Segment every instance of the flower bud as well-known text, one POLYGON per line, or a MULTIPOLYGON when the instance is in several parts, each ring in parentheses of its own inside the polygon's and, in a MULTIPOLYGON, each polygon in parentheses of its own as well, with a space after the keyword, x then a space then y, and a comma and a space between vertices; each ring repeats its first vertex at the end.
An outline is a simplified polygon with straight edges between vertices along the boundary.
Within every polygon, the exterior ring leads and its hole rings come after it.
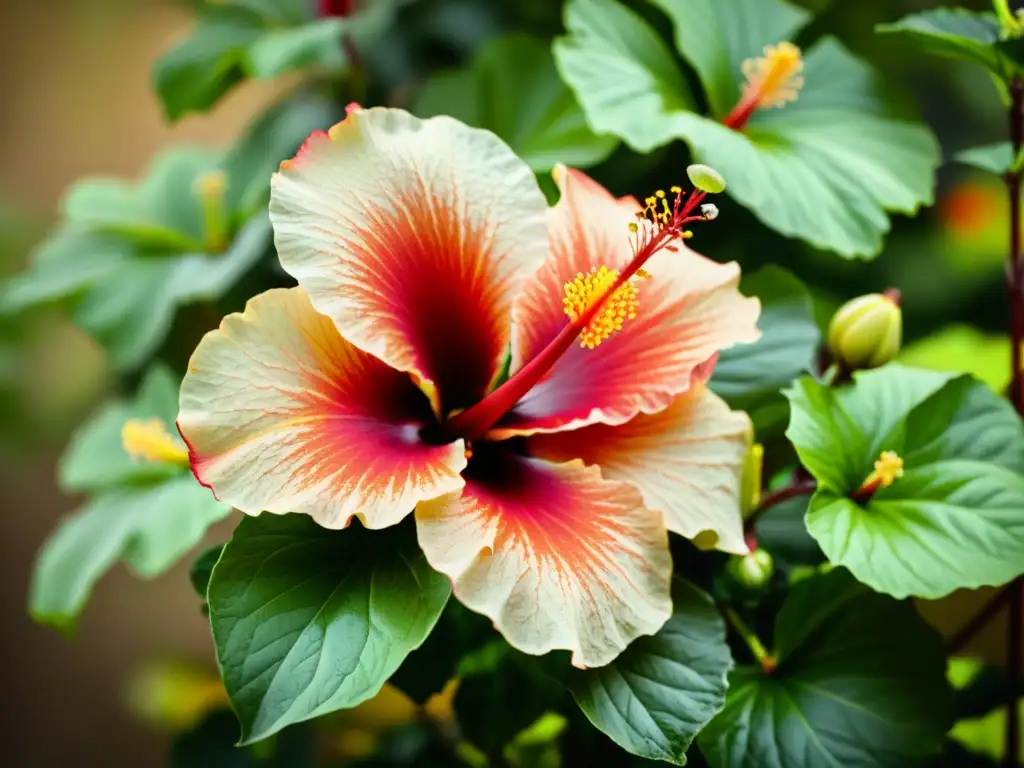
POLYGON ((704 192, 714 194, 721 193, 726 187, 726 183, 723 177, 715 170, 707 165, 699 164, 694 164, 687 167, 687 174, 692 184, 698 189, 704 192))
POLYGON ((772 556, 766 550, 758 548, 747 554, 730 558, 725 567, 726 574, 732 583, 744 591, 755 591, 766 587, 774 574, 774 564, 772 556))
POLYGON ((843 305, 832 318, 829 330, 829 346, 836 360, 849 371, 879 367, 894 359, 900 350, 902 335, 902 315, 897 295, 873 293, 856 298, 843 305))
POLYGON ((717 218, 719 214, 719 210, 716 205, 708 203, 701 206, 701 213, 704 218, 708 220, 713 220, 717 218))
POLYGON ((761 443, 753 443, 749 450, 744 463, 741 476, 740 497, 741 512, 745 520, 759 506, 762 494, 764 449, 761 443))

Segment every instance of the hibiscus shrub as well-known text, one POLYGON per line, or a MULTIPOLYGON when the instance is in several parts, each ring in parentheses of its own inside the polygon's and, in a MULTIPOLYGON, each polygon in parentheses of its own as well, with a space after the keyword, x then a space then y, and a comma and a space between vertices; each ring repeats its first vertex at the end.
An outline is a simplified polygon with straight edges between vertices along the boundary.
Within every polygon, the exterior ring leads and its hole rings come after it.
MULTIPOLYGON (((145 578, 160 574, 197 547, 211 523, 234 516, 234 535, 196 558, 192 576, 210 623, 220 678, 175 746, 176 765, 305 765, 357 758, 365 765, 635 765, 652 760, 726 768, 890 767, 974 760, 946 737, 956 718, 986 714, 955 703, 980 670, 947 660, 1000 607, 1009 603, 1010 686, 1000 688, 1007 766, 1019 759, 1021 581, 1024 570, 1024 425, 1019 372, 1004 394, 971 377, 897 363, 903 329, 899 291, 885 286, 819 318, 809 290, 783 263, 742 273, 727 240, 713 233, 733 222, 846 258, 872 259, 882 251, 891 216, 929 205, 941 152, 931 132, 888 93, 870 67, 816 27, 809 11, 780 0, 598 0, 464 5, 391 1, 210 0, 198 3, 194 31, 157 61, 153 81, 169 120, 210 109, 240 81, 292 75, 294 85, 227 151, 173 149, 155 160, 141 182, 83 179, 67 193, 62 224, 0 294, 4 314, 59 301, 132 384, 77 431, 60 464, 60 485, 89 499, 60 525, 39 553, 30 600, 35 619, 70 631, 97 580, 120 559, 145 578), (909 600, 1004 584, 987 610, 948 646, 909 600), (346 752, 351 722, 335 712, 366 707, 388 695, 408 712, 346 752), (445 45, 463 65, 415 80, 410 60, 445 45), (512 32, 487 38, 469 56, 460 29, 502 18, 512 32)), ((1024 331, 1019 196, 1024 120, 1024 23, 1000 0, 989 13, 934 8, 877 28, 894 42, 987 67, 1007 105, 1010 141, 961 154, 962 161, 1004 176, 1013 208, 1008 274, 1015 372, 1024 331)))

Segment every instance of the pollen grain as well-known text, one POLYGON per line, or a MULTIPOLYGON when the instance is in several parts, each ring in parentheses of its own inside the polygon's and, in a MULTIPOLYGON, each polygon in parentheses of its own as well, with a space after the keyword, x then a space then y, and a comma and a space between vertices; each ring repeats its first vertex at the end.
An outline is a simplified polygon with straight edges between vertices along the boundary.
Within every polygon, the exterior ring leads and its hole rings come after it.
POLYGON ((788 42, 782 42, 775 46, 769 45, 764 47, 764 56, 745 60, 742 64, 742 71, 747 80, 744 90, 745 97, 756 99, 756 103, 763 108, 781 107, 796 100, 804 82, 801 74, 803 70, 803 63, 800 48, 788 42))
MULTIPOLYGON (((637 289, 631 282, 625 282, 606 300, 601 308, 579 335, 581 347, 592 349, 621 329, 625 321, 635 318, 639 304, 637 289)), ((611 289, 619 275, 618 271, 602 266, 585 274, 581 272, 564 284, 565 294, 563 301, 564 311, 570 321, 575 322, 586 313, 587 309, 607 293, 611 289)))

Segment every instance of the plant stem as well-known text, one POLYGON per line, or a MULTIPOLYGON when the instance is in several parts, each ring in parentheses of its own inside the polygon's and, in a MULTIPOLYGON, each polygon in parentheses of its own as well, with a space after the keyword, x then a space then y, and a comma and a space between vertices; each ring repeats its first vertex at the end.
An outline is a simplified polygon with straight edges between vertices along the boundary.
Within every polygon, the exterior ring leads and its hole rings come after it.
POLYGON ((769 653, 759 638, 742 619, 734 608, 725 604, 720 604, 720 609, 724 617, 743 640, 762 669, 767 674, 771 674, 777 666, 777 661, 773 654, 769 653))
MULTIPOLYGON (((1010 397, 1019 414, 1024 418, 1024 385, 1022 378, 1021 346, 1024 341, 1024 273, 1021 263, 1021 174, 1016 167, 1016 160, 1024 143, 1024 80, 1015 76, 1010 85, 1009 131, 1014 165, 1006 175, 1010 208, 1010 249, 1007 268, 1007 284, 1010 312, 1011 372, 1010 397)), ((1011 584, 1007 636, 1007 669, 1012 689, 1016 690, 1024 677, 1021 654, 1024 643, 1024 579, 1019 578, 1011 584)), ((1012 696, 1007 709, 1006 750, 1006 765, 1015 768, 1020 765, 1020 716, 1016 702, 1012 696)))
POLYGON ((745 522, 745 529, 752 530, 758 518, 768 510, 775 506, 795 497, 812 494, 816 489, 816 482, 812 479, 807 479, 795 476, 788 485, 765 495, 758 506, 750 515, 745 522))
POLYGON ((991 622, 1010 601, 1015 586, 1011 584, 1006 586, 999 592, 947 642, 947 652, 951 655, 962 651, 974 636, 991 622))

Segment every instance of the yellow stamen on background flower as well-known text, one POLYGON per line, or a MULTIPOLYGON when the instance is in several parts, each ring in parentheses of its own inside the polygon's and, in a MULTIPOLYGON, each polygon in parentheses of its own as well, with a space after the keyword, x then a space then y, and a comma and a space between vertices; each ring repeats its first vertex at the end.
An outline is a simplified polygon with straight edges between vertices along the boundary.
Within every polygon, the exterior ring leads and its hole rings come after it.
POLYGON ((764 56, 745 60, 742 64, 742 71, 747 80, 744 90, 744 99, 755 98, 758 106, 767 108, 779 107, 796 100, 804 82, 800 74, 804 68, 800 48, 788 42, 782 42, 775 46, 770 45, 764 46, 764 56))
POLYGON ((174 441, 162 420, 156 417, 147 420, 130 419, 124 423, 121 434, 123 449, 134 459, 156 463, 187 464, 189 460, 188 452, 174 441))
MULTIPOLYGON (((624 322, 635 317, 638 306, 637 289, 631 282, 625 282, 607 300, 601 309, 579 336, 582 347, 593 349, 614 333, 622 328, 624 322)), ((605 265, 586 274, 578 273, 574 279, 564 284, 565 294, 563 301, 564 312, 571 321, 575 321, 586 312, 587 308, 605 294, 615 282, 618 275, 617 270, 609 270, 605 265)))
POLYGON ((201 174, 194 182, 194 192, 200 203, 202 209, 204 222, 204 246, 212 253, 219 253, 225 249, 228 243, 228 225, 225 207, 225 194, 228 183, 228 177, 223 171, 217 170, 201 174))
POLYGON ((868 476, 859 489, 852 494, 854 501, 863 502, 868 501, 877 490, 888 487, 897 479, 901 478, 904 473, 904 461, 895 451, 883 451, 880 455, 879 459, 874 462, 874 469, 868 476))

